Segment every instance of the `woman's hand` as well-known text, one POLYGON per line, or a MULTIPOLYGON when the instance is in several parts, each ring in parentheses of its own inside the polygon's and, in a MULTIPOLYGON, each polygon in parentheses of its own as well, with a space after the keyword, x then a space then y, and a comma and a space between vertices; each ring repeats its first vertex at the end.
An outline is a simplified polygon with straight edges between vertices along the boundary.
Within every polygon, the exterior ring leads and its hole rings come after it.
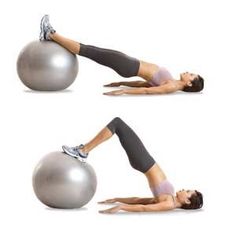
POLYGON ((111 96, 119 95, 123 95, 125 92, 125 90, 121 89, 123 90, 116 90, 108 92, 103 93, 103 95, 113 95, 111 96))
POLYGON ((111 198, 113 199, 108 199, 103 201, 97 202, 100 204, 108 204, 117 202, 116 198, 111 198))
POLYGON ((110 83, 103 86, 105 87, 119 87, 121 85, 120 82, 114 82, 112 83, 110 83))
POLYGON ((122 209, 122 205, 119 205, 117 206, 103 210, 100 210, 99 213, 104 213, 107 214, 105 213, 111 214, 115 213, 121 210, 122 209))

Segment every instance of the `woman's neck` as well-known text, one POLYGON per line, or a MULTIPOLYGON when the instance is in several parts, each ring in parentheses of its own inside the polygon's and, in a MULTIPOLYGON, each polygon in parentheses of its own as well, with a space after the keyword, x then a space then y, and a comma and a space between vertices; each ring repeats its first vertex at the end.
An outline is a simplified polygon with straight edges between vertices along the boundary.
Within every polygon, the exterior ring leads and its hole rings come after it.
POLYGON ((181 208, 182 204, 181 204, 176 196, 174 196, 174 203, 176 208, 181 208))
POLYGON ((175 84, 175 86, 177 86, 179 90, 183 90, 186 85, 186 82, 185 82, 181 80, 174 80, 171 82, 175 84))

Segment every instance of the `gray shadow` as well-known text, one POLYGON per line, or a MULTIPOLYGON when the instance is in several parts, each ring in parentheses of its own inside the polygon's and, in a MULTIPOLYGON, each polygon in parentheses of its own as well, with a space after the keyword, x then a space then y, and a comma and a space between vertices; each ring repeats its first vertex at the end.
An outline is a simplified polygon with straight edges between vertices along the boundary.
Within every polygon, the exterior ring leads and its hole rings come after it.
MULTIPOLYGON (((179 209, 175 209, 177 210, 167 211, 151 212, 143 212, 133 214, 135 215, 164 215, 162 216, 167 215, 185 215, 196 214, 200 212, 201 212, 205 211, 201 209, 197 210, 189 210, 179 209)), ((132 212, 118 212, 118 214, 123 215, 130 215, 132 214, 133 216, 132 212)))
POLYGON ((74 90, 64 89, 66 90, 54 91, 40 91, 25 89, 24 91, 25 93, 40 94, 56 94, 61 93, 59 94, 64 93, 72 93, 73 91, 74 90))
MULTIPOLYGON (((153 215, 157 216, 174 215, 181 215, 179 214, 184 215, 184 214, 188 215, 191 214, 195 214, 199 213, 199 211, 203 212, 203 210, 171 210, 173 211, 157 212, 118 212, 114 214, 105 213, 105 215, 129 215, 140 216, 144 215, 145 216, 150 215, 148 216, 153 215)), ((101 212, 100 214, 102 214, 101 212)))
POLYGON ((157 216, 174 215, 187 215, 200 213, 204 212, 204 209, 190 210, 178 209, 174 209, 176 210, 153 212, 131 212, 121 211, 113 214, 109 213, 100 213, 98 214, 111 215, 129 215, 140 216, 153 215, 157 216))
POLYGON ((81 211, 81 212, 89 210, 86 208, 88 207, 75 208, 71 209, 67 209, 57 208, 45 207, 46 210, 51 211, 68 211, 66 212, 73 211, 77 212, 81 211))
POLYGON ((126 97, 148 97, 146 98, 154 97, 158 98, 159 97, 165 97, 182 96, 199 96, 205 94, 202 92, 191 93, 185 92, 174 92, 176 93, 162 94, 138 94, 134 95, 136 94, 130 95, 132 94, 116 95, 102 95, 108 97, 112 97, 121 98, 122 96, 123 100, 126 97))

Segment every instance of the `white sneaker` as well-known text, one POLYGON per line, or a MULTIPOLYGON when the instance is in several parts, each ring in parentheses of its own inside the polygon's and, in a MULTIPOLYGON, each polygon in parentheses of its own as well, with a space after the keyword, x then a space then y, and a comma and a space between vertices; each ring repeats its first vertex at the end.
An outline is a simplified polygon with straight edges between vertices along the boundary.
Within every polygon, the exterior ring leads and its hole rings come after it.
POLYGON ((85 146, 81 144, 81 145, 73 147, 68 147, 70 146, 63 145, 62 148, 65 153, 82 161, 85 162, 86 158, 88 157, 88 153, 84 153, 80 150, 85 146))
POLYGON ((45 41, 49 41, 51 40, 49 35, 54 33, 56 32, 51 25, 49 21, 49 15, 44 15, 41 20, 40 27, 40 35, 39 37, 40 41, 47 40, 45 41))

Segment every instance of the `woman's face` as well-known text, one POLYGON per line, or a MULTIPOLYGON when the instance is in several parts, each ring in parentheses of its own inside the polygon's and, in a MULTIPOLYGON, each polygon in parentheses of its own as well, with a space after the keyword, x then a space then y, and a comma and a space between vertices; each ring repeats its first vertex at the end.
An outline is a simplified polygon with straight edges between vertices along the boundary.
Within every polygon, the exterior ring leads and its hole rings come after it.
POLYGON ((189 204, 190 202, 189 198, 194 194, 195 194, 197 193, 193 190, 186 190, 182 189, 184 190, 179 191, 176 193, 176 197, 177 197, 180 203, 185 204, 189 204))
POLYGON ((189 86, 191 86, 191 82, 199 77, 197 76, 199 75, 187 72, 183 73, 181 73, 180 76, 181 81, 187 82, 185 83, 189 86))

